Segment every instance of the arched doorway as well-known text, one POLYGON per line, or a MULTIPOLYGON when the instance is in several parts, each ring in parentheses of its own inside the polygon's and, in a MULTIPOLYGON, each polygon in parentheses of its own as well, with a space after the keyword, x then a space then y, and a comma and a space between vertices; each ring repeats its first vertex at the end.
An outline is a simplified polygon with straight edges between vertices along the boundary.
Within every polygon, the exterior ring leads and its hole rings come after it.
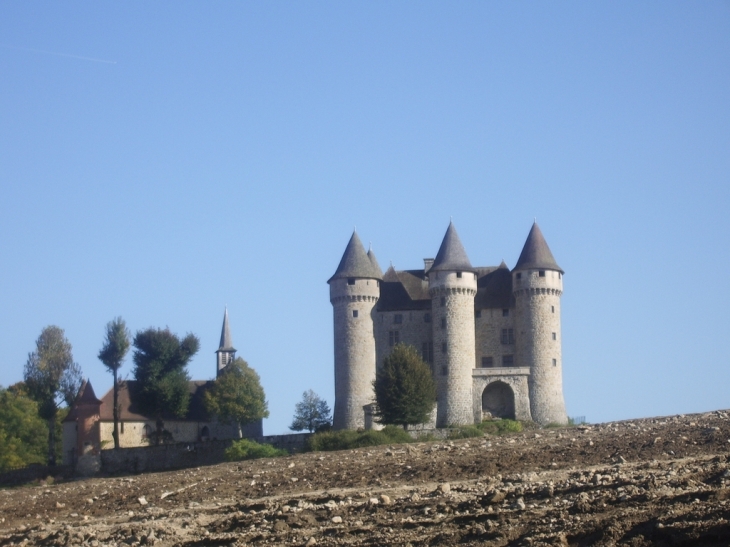
POLYGON ((210 438, 210 432, 208 426, 204 426, 201 431, 200 436, 202 441, 208 441, 210 438))
POLYGON ((482 395, 482 412, 489 413, 494 417, 510 419, 515 419, 515 408, 514 393, 511 387, 505 383, 500 381, 496 381, 488 385, 485 389, 482 395))

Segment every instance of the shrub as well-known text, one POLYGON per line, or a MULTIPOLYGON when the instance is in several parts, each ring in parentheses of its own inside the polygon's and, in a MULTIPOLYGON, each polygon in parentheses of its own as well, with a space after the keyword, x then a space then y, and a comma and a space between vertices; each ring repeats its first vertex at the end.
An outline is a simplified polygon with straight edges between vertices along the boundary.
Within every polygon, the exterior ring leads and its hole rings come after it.
POLYGON ((515 420, 505 419, 499 420, 491 420, 485 421, 475 427, 477 428, 486 434, 497 435, 501 435, 507 433, 515 433, 523 431, 523 426, 521 422, 515 420))
POLYGON ((460 439, 473 438, 482 437, 484 434, 484 432, 474 425, 470 425, 464 426, 451 430, 448 435, 448 439, 453 439, 451 440, 460 439))
POLYGON ((225 456, 228 461, 236 461, 253 459, 285 456, 289 454, 286 450, 278 449, 268 444, 261 444, 248 439, 241 439, 232 443, 230 447, 225 450, 225 456))
POLYGON ((402 428, 395 426, 387 426, 379 431, 373 430, 357 431, 347 430, 322 432, 312 435, 307 442, 306 450, 311 451, 329 451, 342 450, 388 444, 397 444, 413 442, 413 438, 402 428))

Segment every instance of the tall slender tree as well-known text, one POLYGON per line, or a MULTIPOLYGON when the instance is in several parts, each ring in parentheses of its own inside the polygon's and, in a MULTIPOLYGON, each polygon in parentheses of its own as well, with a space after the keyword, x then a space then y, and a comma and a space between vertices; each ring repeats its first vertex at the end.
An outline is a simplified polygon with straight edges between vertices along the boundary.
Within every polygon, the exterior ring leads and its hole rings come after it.
POLYGON ((24 379, 29 395, 38 402, 39 415, 48 422, 48 464, 52 466, 56 465, 56 447, 55 422, 61 403, 65 402, 69 407, 73 404, 82 383, 81 370, 77 363, 73 362, 72 347, 66 338, 63 329, 56 326, 47 326, 43 330, 36 341, 36 350, 30 353, 24 369, 24 379))
POLYGON ((118 426, 119 420, 119 412, 118 395, 119 389, 118 372, 130 347, 130 334, 122 317, 118 317, 106 324, 106 335, 104 344, 98 355, 98 357, 109 371, 113 374, 113 432, 114 448, 116 449, 120 447, 118 426))
POLYGON ((156 422, 155 444, 162 442, 164 426, 163 417, 167 415, 182 417, 187 413, 190 396, 188 384, 190 378, 185 367, 199 349, 199 339, 193 334, 187 334, 182 340, 168 329, 150 328, 136 333, 133 342, 134 347, 133 358, 135 365, 133 372, 135 380, 131 395, 143 414, 154 417, 156 422))

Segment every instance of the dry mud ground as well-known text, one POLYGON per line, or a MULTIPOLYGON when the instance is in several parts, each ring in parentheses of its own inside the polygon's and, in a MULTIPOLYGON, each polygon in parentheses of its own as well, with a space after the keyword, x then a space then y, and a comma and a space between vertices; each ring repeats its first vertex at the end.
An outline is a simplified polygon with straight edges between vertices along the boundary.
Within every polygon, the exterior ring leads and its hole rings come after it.
POLYGON ((508 436, 388 446, 327 453, 316 453, 136 476, 92 479, 0 490, 0 545, 161 546, 258 545, 557 545, 561 546, 614 545, 677 545, 730 546, 730 410, 702 414, 638 420, 562 429, 534 430, 508 436))

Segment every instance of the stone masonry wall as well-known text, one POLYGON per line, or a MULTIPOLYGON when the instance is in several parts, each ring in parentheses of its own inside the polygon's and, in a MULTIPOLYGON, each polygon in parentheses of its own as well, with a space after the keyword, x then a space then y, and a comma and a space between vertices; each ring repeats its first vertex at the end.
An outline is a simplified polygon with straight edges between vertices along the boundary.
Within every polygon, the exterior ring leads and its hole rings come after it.
POLYGON ((335 400, 333 422, 333 429, 354 429, 363 428, 365 424, 363 407, 373 401, 372 383, 375 377, 376 356, 373 317, 373 308, 379 297, 379 281, 372 279, 356 279, 353 285, 348 284, 348 279, 335 279, 330 284, 330 299, 333 306, 334 321, 335 371, 335 400))
POLYGON ((476 357, 475 367, 481 369, 483 357, 492 357, 494 367, 502 367, 502 357, 506 355, 515 355, 515 344, 503 344, 501 337, 503 329, 514 329, 514 321, 515 309, 507 309, 508 316, 504 316, 501 308, 497 309, 489 308, 490 309, 475 310, 476 357), (476 317, 477 311, 481 317, 476 317))
POLYGON ((531 372, 529 381, 531 413, 533 420, 543 425, 550 423, 567 424, 567 417, 562 389, 562 365, 560 319, 560 297, 562 293, 562 276, 560 272, 547 270, 544 277, 539 276, 539 270, 525 270, 513 274, 513 284, 516 301, 516 311, 515 326, 517 341, 516 366, 530 366, 531 372), (521 279, 517 279, 517 273, 521 273, 521 279))
MULTIPOLYGON (((431 315, 431 311, 417 310, 406 310, 401 311, 374 312, 374 321, 376 344, 376 361, 378 369, 382 365, 383 361, 392 351, 391 338, 390 332, 398 332, 397 339, 401 342, 415 347, 423 358, 423 343, 433 346, 432 329, 432 321, 426 322, 425 317, 431 315), (401 318, 401 323, 395 322, 398 314, 401 318)), ((424 358, 427 363, 431 365, 428 361, 424 358)))
POLYGON ((429 289, 432 300, 432 311, 434 350, 434 372, 437 389, 437 427, 474 424, 474 417, 472 399, 472 371, 475 365, 474 297, 476 293, 476 275, 470 272, 462 272, 461 277, 455 272, 435 272, 429 275, 429 289))

